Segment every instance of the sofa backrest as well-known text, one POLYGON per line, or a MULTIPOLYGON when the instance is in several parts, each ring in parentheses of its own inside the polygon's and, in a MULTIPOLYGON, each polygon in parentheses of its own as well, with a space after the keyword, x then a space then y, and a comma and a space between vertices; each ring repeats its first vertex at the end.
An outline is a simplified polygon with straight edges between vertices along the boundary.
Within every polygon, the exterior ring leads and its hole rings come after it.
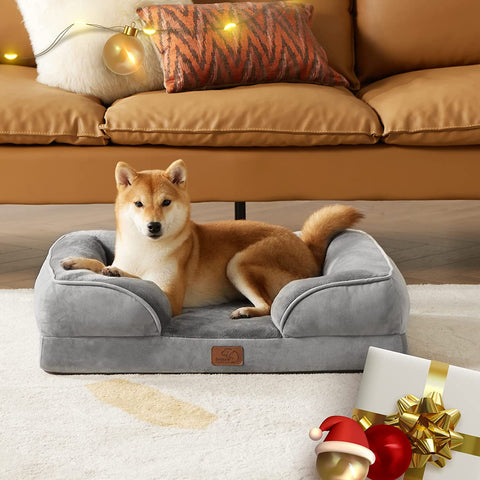
POLYGON ((22 17, 17 7, 15 0, 0 0, 0 63, 11 63, 29 66, 35 66, 35 61, 33 57, 33 53, 28 34, 24 26, 22 17), (3 56, 7 53, 16 53, 20 56, 18 60, 10 61, 3 56))
MULTIPOLYGON (((354 64, 355 60, 354 47, 353 24, 353 0, 292 0, 297 2, 312 4, 314 7, 314 11, 311 28, 316 38, 325 49, 328 57, 329 64, 337 71, 345 76, 350 82, 353 89, 359 88, 359 82, 355 72, 354 64)), ((208 3, 230 1, 253 1, 251 0, 194 0, 194 3, 208 3)))
POLYGON ((420 69, 480 63, 480 0, 356 0, 356 39, 357 73, 362 83, 398 73, 420 69))

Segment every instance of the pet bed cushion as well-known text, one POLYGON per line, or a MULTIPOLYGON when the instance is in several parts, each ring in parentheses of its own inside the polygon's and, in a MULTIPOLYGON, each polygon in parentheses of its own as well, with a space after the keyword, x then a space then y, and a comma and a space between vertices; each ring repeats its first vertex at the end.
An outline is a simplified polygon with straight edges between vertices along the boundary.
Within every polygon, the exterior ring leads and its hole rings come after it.
POLYGON ((66 256, 86 256, 110 264, 113 257, 115 233, 108 231, 75 232, 62 237, 52 246, 35 284, 35 310, 41 338, 41 367, 48 372, 69 373, 239 372, 345 371, 362 369, 369 345, 403 352, 407 351, 405 333, 409 310, 409 301, 405 283, 399 271, 375 241, 363 231, 348 230, 335 237, 328 248, 323 275, 290 283, 283 288, 273 303, 271 315, 251 319, 231 320, 230 312, 248 301, 198 308, 186 308, 181 315, 172 317, 169 303, 164 293, 152 282, 129 278, 110 278, 84 270, 65 271, 59 263, 66 256))

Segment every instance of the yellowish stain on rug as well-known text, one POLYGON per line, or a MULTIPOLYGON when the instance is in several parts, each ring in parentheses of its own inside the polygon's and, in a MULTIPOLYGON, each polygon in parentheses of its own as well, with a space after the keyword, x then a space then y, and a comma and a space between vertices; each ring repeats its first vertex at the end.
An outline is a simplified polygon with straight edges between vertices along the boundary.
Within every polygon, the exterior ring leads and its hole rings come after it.
POLYGON ((217 416, 193 404, 162 393, 155 388, 121 379, 113 379, 87 385, 86 386, 99 400, 110 405, 117 407, 143 421, 162 426, 186 429, 204 429, 218 418, 217 416))

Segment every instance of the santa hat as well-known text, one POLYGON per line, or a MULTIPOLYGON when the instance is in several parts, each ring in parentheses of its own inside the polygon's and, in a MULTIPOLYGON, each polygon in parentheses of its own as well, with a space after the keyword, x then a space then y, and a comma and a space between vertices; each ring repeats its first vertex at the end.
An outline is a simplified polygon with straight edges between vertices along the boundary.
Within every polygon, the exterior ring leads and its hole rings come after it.
POLYGON ((322 443, 318 444, 315 451, 317 455, 324 452, 336 452, 352 454, 367 459, 372 465, 375 461, 375 455, 369 448, 369 444, 366 436, 360 424, 350 418, 342 416, 330 416, 317 428, 310 429, 310 438, 313 440, 320 440, 324 431, 330 431, 322 443))

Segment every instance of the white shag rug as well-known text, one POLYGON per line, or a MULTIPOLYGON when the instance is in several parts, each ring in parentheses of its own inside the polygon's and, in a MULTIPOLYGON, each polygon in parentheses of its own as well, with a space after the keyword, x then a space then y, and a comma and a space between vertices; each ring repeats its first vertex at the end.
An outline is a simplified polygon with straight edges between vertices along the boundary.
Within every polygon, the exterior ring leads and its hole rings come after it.
MULTIPOLYGON (((38 365, 38 335, 33 314, 33 290, 0 290, 0 478, 9 480, 50 479, 123 479, 155 479, 316 480, 314 444, 308 437, 308 430, 331 414, 349 415, 354 404, 362 374, 207 375, 53 375, 43 372, 38 365)), ((412 306, 408 335, 411 354, 480 370, 480 285, 409 286, 412 306)))

